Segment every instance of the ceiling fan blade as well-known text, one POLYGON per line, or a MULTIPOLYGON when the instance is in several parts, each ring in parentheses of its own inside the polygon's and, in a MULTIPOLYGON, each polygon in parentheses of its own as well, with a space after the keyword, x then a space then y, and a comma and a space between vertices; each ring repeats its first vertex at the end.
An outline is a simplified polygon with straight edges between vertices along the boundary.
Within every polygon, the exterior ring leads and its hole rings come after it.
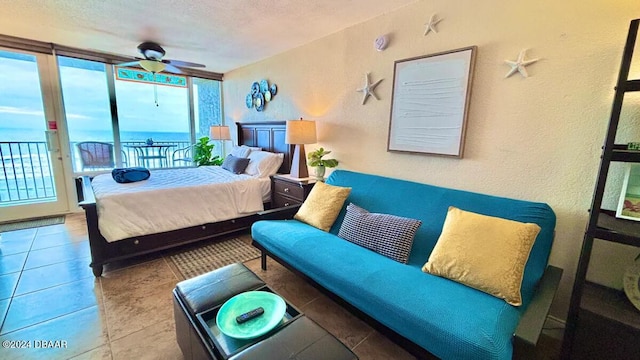
POLYGON ((166 67, 165 67, 164 71, 177 74, 182 74, 182 71, 178 68, 170 64, 165 64, 166 67))
POLYGON ((131 62, 124 63, 118 64, 116 64, 116 66, 125 67, 136 66, 140 66, 139 61, 133 61, 131 62))
POLYGON ((162 60, 163 63, 177 66, 188 67, 192 67, 203 68, 206 66, 202 64, 201 64, 175 60, 162 60))

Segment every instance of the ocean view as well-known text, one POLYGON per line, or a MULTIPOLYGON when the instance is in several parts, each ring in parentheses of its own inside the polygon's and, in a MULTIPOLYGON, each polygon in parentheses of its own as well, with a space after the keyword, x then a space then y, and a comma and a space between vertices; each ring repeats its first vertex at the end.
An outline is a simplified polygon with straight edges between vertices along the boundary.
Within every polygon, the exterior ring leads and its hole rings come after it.
MULTIPOLYGON (((191 140, 188 132, 165 132, 143 131, 134 131, 130 132, 124 131, 121 134, 121 141, 125 142, 130 141, 144 141, 150 137, 155 141, 187 142, 191 140)), ((0 127, 0 142, 17 141, 29 141, 34 142, 45 141, 45 137, 44 130, 28 129, 9 129, 0 127)), ((71 142, 88 141, 92 141, 113 142, 113 136, 111 131, 104 131, 91 130, 87 131, 70 131, 70 138, 71 142)), ((206 136, 206 134, 195 137, 206 136)))

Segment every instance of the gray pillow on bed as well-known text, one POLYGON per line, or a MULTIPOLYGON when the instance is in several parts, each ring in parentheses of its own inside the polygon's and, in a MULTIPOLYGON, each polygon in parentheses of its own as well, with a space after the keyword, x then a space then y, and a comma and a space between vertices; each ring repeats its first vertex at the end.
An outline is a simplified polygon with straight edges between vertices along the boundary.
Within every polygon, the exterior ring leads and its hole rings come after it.
POLYGON ((226 170, 235 174, 242 174, 245 170, 248 165, 250 160, 248 158, 244 158, 236 157, 230 154, 225 159, 221 167, 226 170))

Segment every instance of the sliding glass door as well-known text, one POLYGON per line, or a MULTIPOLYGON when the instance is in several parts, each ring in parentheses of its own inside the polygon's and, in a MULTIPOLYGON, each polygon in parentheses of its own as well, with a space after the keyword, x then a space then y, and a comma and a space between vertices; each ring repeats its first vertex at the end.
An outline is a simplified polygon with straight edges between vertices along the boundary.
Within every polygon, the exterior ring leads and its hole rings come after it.
POLYGON ((63 213, 69 211, 66 193, 56 114, 54 86, 56 82, 56 72, 50 55, 32 53, 20 51, 0 49, 0 157, 2 161, 0 168, 0 222, 26 218, 31 218, 63 213))

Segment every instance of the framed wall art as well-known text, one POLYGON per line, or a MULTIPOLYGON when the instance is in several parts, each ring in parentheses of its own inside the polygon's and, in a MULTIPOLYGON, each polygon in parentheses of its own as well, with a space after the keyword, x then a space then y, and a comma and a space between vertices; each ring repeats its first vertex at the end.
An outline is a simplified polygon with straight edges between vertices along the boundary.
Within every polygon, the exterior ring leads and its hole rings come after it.
POLYGON ((394 67, 394 75, 387 150, 392 151, 441 155, 462 158, 463 151, 465 131, 477 46, 470 47, 396 61, 394 67))
POLYGON ((625 176, 616 213, 616 217, 631 220, 640 221, 640 165, 632 164, 628 164, 626 169, 625 176))

